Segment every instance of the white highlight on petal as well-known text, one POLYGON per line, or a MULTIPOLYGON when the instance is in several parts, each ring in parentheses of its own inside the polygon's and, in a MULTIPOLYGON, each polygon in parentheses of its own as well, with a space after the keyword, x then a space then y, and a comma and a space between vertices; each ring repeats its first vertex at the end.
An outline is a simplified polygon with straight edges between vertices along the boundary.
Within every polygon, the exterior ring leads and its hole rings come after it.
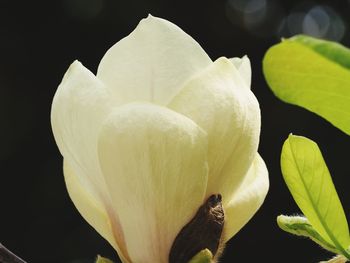
POLYGON ((102 128, 99 140, 99 154, 101 165, 112 199, 113 205, 118 213, 123 231, 125 235, 127 249, 132 262, 168 262, 168 257, 172 243, 182 227, 188 223, 204 200, 205 191, 207 184, 207 138, 204 131, 188 118, 166 108, 150 104, 135 103, 119 107, 110 116, 102 128))
POLYGON ((145 101, 152 102, 156 104, 165 105, 176 95, 186 81, 195 74, 203 69, 212 62, 208 56, 198 43, 178 27, 170 22, 166 20, 154 17, 150 15, 145 19, 143 19, 132 33, 117 43, 111 48, 107 52, 101 61, 99 66, 97 75, 115 95, 117 99, 122 98, 121 104, 136 101, 145 101))
POLYGON ((232 195, 242 182, 255 156, 258 146, 260 130, 260 111, 258 103, 254 95, 242 80, 238 71, 227 58, 220 58, 200 74, 193 77, 185 86, 169 105, 170 108, 188 117, 194 121, 208 133, 208 153, 209 177, 207 195, 219 193, 223 196, 223 205, 227 204, 232 195))
POLYGON ((248 88, 252 87, 251 86, 251 81, 252 75, 251 64, 249 59, 247 55, 246 55, 241 58, 236 57, 232 58, 229 59, 236 68, 239 71, 240 75, 247 85, 248 88))
POLYGON ((246 176, 244 181, 240 187, 235 193, 230 201, 225 208, 225 212, 224 241, 226 242, 240 230, 253 216, 260 207, 264 201, 268 191, 269 185, 268 171, 264 162, 258 153, 246 176))

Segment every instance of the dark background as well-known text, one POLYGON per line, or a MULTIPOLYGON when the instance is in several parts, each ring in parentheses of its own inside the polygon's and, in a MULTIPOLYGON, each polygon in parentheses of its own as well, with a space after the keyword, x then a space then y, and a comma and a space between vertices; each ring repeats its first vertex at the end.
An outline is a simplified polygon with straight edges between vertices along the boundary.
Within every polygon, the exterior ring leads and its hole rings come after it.
POLYGON ((262 113, 262 127, 260 152, 267 164, 270 174, 270 190, 265 203, 253 219, 229 242, 221 262, 317 262, 332 256, 309 240, 292 236, 280 230, 275 223, 276 215, 300 213, 282 179, 279 164, 281 145, 290 132, 311 138, 319 144, 330 169, 348 218, 350 203, 348 188, 350 171, 349 161, 350 138, 321 118, 301 108, 283 103, 272 94, 263 78, 261 67, 263 55, 270 46, 278 42, 282 36, 286 37, 302 32, 339 41, 350 47, 350 1, 319 1, 315 2, 258 0, 164 1, 158 0, 73 0, 51 1, 0 1, 0 206, 0 241, 29 262, 91 262, 98 253, 117 261, 116 254, 104 239, 82 219, 67 195, 62 173, 62 160, 52 136, 49 117, 52 98, 61 78, 72 61, 79 59, 86 67, 95 72, 98 64, 107 49, 134 29, 140 19, 146 17, 148 13, 165 18, 175 23, 196 39, 213 59, 222 56, 232 57, 248 54, 252 62, 253 76, 252 88, 260 102, 262 113))

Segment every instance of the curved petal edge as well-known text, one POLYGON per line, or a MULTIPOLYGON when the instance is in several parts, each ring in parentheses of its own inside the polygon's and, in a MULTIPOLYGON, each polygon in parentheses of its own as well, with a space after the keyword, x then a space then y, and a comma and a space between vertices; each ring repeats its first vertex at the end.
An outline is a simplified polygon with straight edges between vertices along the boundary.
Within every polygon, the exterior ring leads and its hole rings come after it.
POLYGON ((268 171, 266 165, 258 153, 255 159, 247 174, 245 180, 240 187, 228 204, 225 208, 225 218, 224 237, 224 242, 226 242, 231 238, 250 220, 260 207, 263 203, 267 194, 269 188, 269 184, 268 171))
POLYGON ((101 167, 111 194, 113 205, 118 213, 120 223, 125 235, 126 246, 132 262, 167 262, 171 246, 182 227, 188 223, 204 200, 207 183, 207 138, 205 132, 190 119, 167 108, 151 104, 141 103, 134 103, 121 106, 112 113, 105 123, 101 131, 99 141, 99 154, 101 167))
POLYGON ((212 61, 198 43, 191 37, 174 24, 166 20, 149 15, 148 17, 142 20, 131 34, 121 40, 108 50, 102 59, 98 68, 97 77, 104 82, 107 87, 115 94, 118 99, 121 98, 120 104, 123 104, 135 101, 146 101, 161 105, 166 105, 178 92, 189 78, 209 65, 212 61))

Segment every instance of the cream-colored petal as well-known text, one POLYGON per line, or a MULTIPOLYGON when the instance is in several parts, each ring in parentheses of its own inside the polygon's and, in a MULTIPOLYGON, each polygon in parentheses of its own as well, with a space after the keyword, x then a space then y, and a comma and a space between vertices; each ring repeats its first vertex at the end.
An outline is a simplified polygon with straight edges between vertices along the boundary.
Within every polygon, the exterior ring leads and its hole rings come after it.
POLYGON ((240 75, 247 85, 248 88, 252 87, 251 86, 251 80, 252 76, 251 65, 249 58, 246 55, 241 58, 235 57, 230 59, 230 60, 234 65, 237 69, 239 71, 240 75))
POLYGON ((100 81, 87 69, 80 63, 80 62, 75 61, 69 68, 57 90, 52 104, 51 117, 52 128, 55 139, 60 151, 63 156, 77 173, 77 176, 81 176, 80 180, 84 187, 102 202, 101 194, 106 192, 105 183, 100 171, 97 153, 97 134, 102 122, 106 117, 111 108, 110 95, 108 91, 100 81))
POLYGON ((110 203, 110 198, 100 167, 97 152, 97 136, 103 122, 112 108, 113 104, 109 91, 105 88, 104 84, 100 81, 87 69, 80 62, 75 61, 69 68, 57 90, 52 105, 51 118, 52 128, 56 142, 66 163, 69 163, 69 170, 66 166, 65 173, 67 187, 75 205, 86 220, 103 236, 116 248, 107 229, 107 220, 104 213, 108 207, 109 224, 112 224, 114 238, 122 249, 125 246, 122 235, 118 226, 118 219, 113 212, 110 203))
POLYGON ((208 153, 209 175, 207 195, 219 193, 223 196, 223 203, 226 204, 231 197, 232 193, 238 188, 249 168, 257 150, 260 131, 260 111, 258 103, 253 93, 247 88, 240 76, 238 71, 227 58, 220 58, 200 74, 195 77, 185 85, 185 86, 169 105, 170 108, 188 117, 193 120, 208 133, 208 153))
POLYGON ((166 108, 150 104, 135 103, 121 106, 114 111, 104 125, 99 138, 99 154, 101 166, 112 197, 113 204, 118 214, 125 237, 127 249, 132 262, 168 262, 168 257, 171 245, 181 228, 192 218, 204 200, 205 191, 207 183, 207 165, 206 161, 207 147, 207 141, 205 132, 189 119, 166 108))
POLYGON ((145 19, 141 20, 139 24, 131 34, 120 41, 107 51, 98 68, 97 77, 103 81, 113 92, 118 99, 122 99, 121 103, 126 103, 134 101, 147 101, 162 105, 166 105, 190 77, 200 71, 212 62, 208 56, 198 43, 178 27, 170 22, 166 20, 154 17, 150 15, 145 19))
POLYGON ((69 195, 73 202, 79 212, 88 223, 103 237, 107 240, 118 253, 118 254, 124 263, 129 262, 124 255, 121 248, 117 245, 118 235, 118 229, 116 229, 112 223, 111 218, 113 211, 106 211, 107 207, 103 204, 86 190, 77 175, 66 161, 64 161, 64 172, 65 180, 67 188, 69 195))
POLYGON ((268 191, 269 185, 268 171, 264 162, 260 155, 256 153, 256 156, 246 176, 244 181, 240 187, 235 193, 229 203, 224 207, 225 211, 224 242, 226 242, 240 230, 252 217, 261 206, 265 198, 268 191))

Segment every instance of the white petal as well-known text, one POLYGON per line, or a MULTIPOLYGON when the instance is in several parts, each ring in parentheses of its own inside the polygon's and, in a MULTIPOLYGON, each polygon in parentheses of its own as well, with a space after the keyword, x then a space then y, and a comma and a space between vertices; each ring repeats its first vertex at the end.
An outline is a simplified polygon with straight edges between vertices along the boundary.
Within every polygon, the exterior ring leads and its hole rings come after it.
POLYGON ((194 121, 208 133, 209 148, 208 153, 209 175, 207 195, 219 193, 223 196, 223 203, 226 204, 231 197, 233 192, 238 188, 249 168, 257 150, 260 131, 260 112, 258 103, 253 93, 245 85, 239 75, 239 73, 229 60, 225 58, 220 58, 200 74, 187 83, 187 84, 169 105, 170 108, 188 117, 194 121))
POLYGON ((264 162, 262 158, 257 154, 255 159, 247 174, 243 183, 230 201, 225 207, 224 243, 226 242, 240 230, 252 217, 261 206, 265 198, 268 191, 269 185, 268 171, 264 162))
POLYGON ((118 242, 119 247, 126 246, 123 242, 122 238, 117 229, 118 221, 109 204, 110 198, 108 194, 106 185, 100 169, 97 151, 97 135, 102 123, 108 115, 112 107, 111 97, 109 92, 99 80, 79 62, 75 61, 69 68, 57 90, 53 101, 51 115, 52 128, 56 142, 64 159, 66 164, 69 163, 69 168, 65 167, 65 177, 68 190, 75 205, 84 218, 104 237, 117 249, 115 242, 118 242), (113 224, 113 232, 109 233, 108 224, 113 224), (108 207, 108 220, 106 213, 108 207), (114 242, 111 234, 115 238, 114 242))
POLYGON ((235 57, 230 59, 230 60, 234 65, 237 69, 239 71, 240 75, 250 89, 251 85, 251 76, 252 78, 251 64, 249 59, 246 55, 241 58, 235 57))
POLYGON ((205 133, 191 120, 166 108, 150 104, 135 103, 122 106, 116 109, 105 124, 101 132, 99 142, 99 153, 101 166, 111 193, 113 204, 117 211, 125 237, 127 249, 132 262, 167 262, 170 248, 176 236, 183 226, 188 223, 204 200, 205 191, 207 182, 207 166, 206 162, 207 142, 205 133))
POLYGON ((150 16, 142 20, 136 28, 131 34, 120 41, 107 51, 98 68, 97 77, 100 79, 113 91, 117 98, 122 98, 122 103, 137 101, 147 101, 162 105, 166 105, 179 90, 183 85, 185 81, 211 63, 211 60, 197 42, 175 25, 163 19, 150 16))
POLYGON ((100 81, 87 69, 79 62, 75 61, 69 68, 57 90, 53 101, 51 115, 51 120, 53 132, 56 142, 62 155, 70 164, 75 171, 77 171, 77 176, 81 176, 80 180, 84 187, 99 199, 101 200, 100 194, 106 190, 103 178, 100 171, 97 153, 97 134, 102 122, 106 117, 111 108, 110 96, 108 91, 100 81))
MULTIPOLYGON (((97 136, 103 122, 111 110, 112 106, 111 97, 108 91, 100 81, 87 69, 80 62, 75 61, 69 68, 57 90, 52 104, 51 119, 52 127, 56 142, 64 158, 65 164, 65 178, 68 191, 75 205, 81 214, 103 237, 107 239, 118 252, 125 249, 125 244, 123 240, 122 234, 118 228, 118 219, 114 212, 110 204, 110 199, 104 179, 101 172, 97 152, 97 136)), ((122 258, 127 258, 127 253, 123 253, 122 258)))
POLYGON ((114 216, 112 210, 107 211, 104 204, 102 204, 84 188, 76 174, 69 165, 65 160, 64 165, 64 172, 65 180, 67 188, 69 195, 79 212, 90 225, 95 228, 98 233, 107 240, 118 253, 123 262, 128 262, 126 249, 120 241, 118 246, 118 241, 123 239, 122 235, 123 234, 119 232, 121 228, 117 225, 117 220, 113 220, 114 216))

